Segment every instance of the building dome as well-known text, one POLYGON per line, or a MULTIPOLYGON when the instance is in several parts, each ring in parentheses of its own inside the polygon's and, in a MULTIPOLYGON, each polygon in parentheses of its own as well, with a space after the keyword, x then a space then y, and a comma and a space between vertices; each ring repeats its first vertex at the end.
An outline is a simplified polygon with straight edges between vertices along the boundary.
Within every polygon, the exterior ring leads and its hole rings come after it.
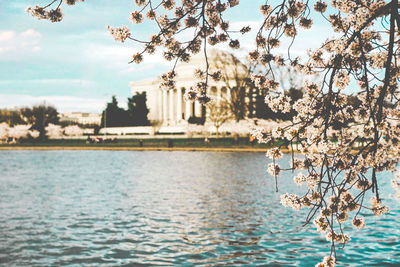
MULTIPOLYGON (((214 72, 220 70, 224 76, 230 80, 234 80, 236 76, 240 76, 247 75, 248 71, 247 67, 243 64, 231 53, 216 49, 210 49, 206 51, 209 64, 209 71, 214 72)), ((192 56, 189 62, 179 62, 175 70, 177 74, 176 81, 178 87, 192 87, 196 80, 194 77, 195 70, 199 69, 204 71, 206 68, 206 62, 205 58, 204 53, 201 52, 197 54, 192 56)), ((220 82, 216 84, 210 79, 210 86, 225 86, 220 82)))

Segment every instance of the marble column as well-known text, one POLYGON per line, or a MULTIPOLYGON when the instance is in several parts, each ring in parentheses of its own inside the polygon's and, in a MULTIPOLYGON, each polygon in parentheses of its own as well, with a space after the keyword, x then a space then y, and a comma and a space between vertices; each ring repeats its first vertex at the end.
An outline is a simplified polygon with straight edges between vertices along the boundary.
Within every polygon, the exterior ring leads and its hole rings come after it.
POLYGON ((174 90, 169 90, 169 118, 171 123, 174 123, 175 122, 174 109, 174 90))
POLYGON ((192 102, 187 100, 185 102, 185 119, 188 120, 190 118, 191 114, 191 108, 192 102))
POLYGON ((163 106, 163 110, 162 114, 163 122, 166 123, 168 119, 167 108, 167 91, 162 89, 163 106))
POLYGON ((182 90, 181 88, 177 88, 177 99, 176 112, 177 122, 179 123, 182 119, 182 90))
POLYGON ((157 94, 156 92, 157 98, 157 120, 163 120, 163 91, 162 89, 158 89, 157 94))
POLYGON ((195 101, 195 116, 197 117, 201 117, 201 106, 198 101, 195 101))

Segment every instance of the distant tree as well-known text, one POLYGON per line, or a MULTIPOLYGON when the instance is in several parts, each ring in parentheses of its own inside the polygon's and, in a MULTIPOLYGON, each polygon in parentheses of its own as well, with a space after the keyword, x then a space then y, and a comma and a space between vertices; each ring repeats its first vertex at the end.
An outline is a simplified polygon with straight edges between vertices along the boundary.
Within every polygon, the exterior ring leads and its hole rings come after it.
POLYGON ((94 125, 93 128, 93 133, 94 135, 98 135, 100 130, 100 126, 98 125, 94 125))
POLYGON ((41 134, 39 132, 39 135, 37 130, 30 131, 31 125, 27 124, 24 125, 16 125, 13 127, 9 128, 8 135, 8 137, 13 139, 15 141, 22 140, 20 139, 25 139, 29 137, 31 133, 37 137, 41 134))
POLYGON ((219 136, 219 128, 226 122, 232 118, 232 116, 229 104, 225 101, 221 100, 220 102, 215 101, 209 104, 208 107, 208 111, 209 116, 208 118, 213 124, 216 130, 216 138, 220 137, 219 136))
POLYGON ((21 108, 22 119, 23 118, 25 122, 32 125, 31 129, 39 131, 39 139, 46 139, 46 134, 45 127, 50 123, 57 124, 59 120, 58 116, 58 112, 56 108, 52 106, 45 103, 41 103, 43 104, 36 105, 32 107, 27 107, 21 108))
MULTIPOLYGON (((188 120, 188 123, 191 124, 204 125, 205 121, 205 117, 202 117, 190 116, 188 120)), ((205 112, 201 113, 204 114, 204 113, 205 112)))
POLYGON ((258 118, 267 119, 272 112, 269 108, 267 104, 265 102, 265 96, 262 94, 257 94, 256 98, 255 107, 255 117, 258 118))
POLYGON ((64 128, 64 134, 68 136, 83 136, 84 132, 84 130, 78 126, 76 125, 71 125, 64 128))
POLYGON ((12 126, 25 123, 23 119, 22 120, 22 115, 19 109, 0 109, 0 123, 4 122, 11 126, 12 126))
POLYGON ((10 127, 7 123, 3 122, 1 122, 0 125, 0 143, 4 142, 4 140, 7 140, 8 136, 8 134, 10 127))
POLYGON ((149 122, 147 115, 148 117, 149 110, 147 107, 146 103, 147 101, 146 92, 136 92, 136 94, 130 98, 128 98, 128 110, 127 110, 129 122, 128 123, 129 126, 149 126, 150 124, 150 120, 149 122))
POLYGON ((63 130, 61 126, 60 125, 56 125, 51 123, 49 123, 49 125, 45 127, 46 132, 46 136, 49 138, 54 139, 63 137, 63 130))
POLYGON ((102 112, 101 127, 119 127, 126 126, 127 124, 128 119, 127 112, 122 108, 118 107, 118 102, 115 96, 112 96, 111 102, 107 103, 107 105, 106 109, 102 112))
POLYGON ((225 99, 235 120, 238 121, 245 118, 247 114, 248 110, 248 104, 246 101, 246 97, 248 96, 248 92, 250 88, 255 87, 251 81, 251 69, 246 66, 237 58, 233 54, 224 53, 221 55, 217 55, 216 59, 214 63, 216 69, 220 70, 221 74, 221 79, 229 91, 229 96, 225 99))

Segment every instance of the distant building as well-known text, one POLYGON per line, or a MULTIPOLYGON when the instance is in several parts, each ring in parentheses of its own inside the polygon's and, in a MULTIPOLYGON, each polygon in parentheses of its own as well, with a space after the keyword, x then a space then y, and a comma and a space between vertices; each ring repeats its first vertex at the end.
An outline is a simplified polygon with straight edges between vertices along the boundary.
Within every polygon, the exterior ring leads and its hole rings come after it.
MULTIPOLYGON (((177 74, 176 80, 176 88, 172 90, 166 90, 159 87, 161 81, 159 77, 130 83, 132 96, 137 92, 146 92, 147 100, 147 106, 150 110, 148 116, 149 120, 153 120, 162 121, 164 125, 172 126, 185 124, 190 117, 199 117, 206 116, 205 110, 197 101, 193 103, 185 100, 184 95, 186 91, 195 84, 196 80, 194 73, 196 69, 205 70, 204 54, 200 53, 191 57, 191 60, 187 63, 182 62, 178 64, 175 70, 177 74)), ((230 95, 227 84, 229 82, 229 87, 234 87, 238 75, 248 77, 248 68, 235 58, 232 54, 216 49, 212 49, 207 52, 211 72, 218 70, 218 65, 223 65, 221 72, 226 73, 229 81, 222 81, 216 82, 209 78, 209 90, 208 94, 215 97, 217 100, 222 98, 229 99, 230 95)), ((252 100, 247 98, 247 102, 251 104, 252 100)))
POLYGON ((64 112, 66 113, 62 113, 58 116, 60 116, 59 121, 62 122, 67 122, 74 123, 82 125, 100 125, 101 123, 101 114, 93 113, 72 112, 64 112))

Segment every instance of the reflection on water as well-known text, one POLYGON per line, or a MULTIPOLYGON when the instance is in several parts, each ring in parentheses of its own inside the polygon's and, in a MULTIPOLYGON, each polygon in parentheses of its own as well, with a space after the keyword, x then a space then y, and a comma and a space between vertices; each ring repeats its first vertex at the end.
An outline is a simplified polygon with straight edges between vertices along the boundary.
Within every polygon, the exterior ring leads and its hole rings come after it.
MULTIPOLYGON (((1 151, 0 156, 0 264, 7 266, 80 265, 199 265, 212 266, 219 265, 308 266, 316 264, 329 250, 329 243, 311 227, 302 227, 301 223, 306 211, 295 212, 282 207, 279 202, 280 193, 274 193, 274 181, 265 171, 265 156, 261 153, 160 152, 94 151, 1 151)), ((383 217, 369 217, 369 226, 359 232, 348 228, 353 241, 338 253, 344 265, 358 266, 373 265, 397 265, 400 261, 400 232, 399 205, 388 197, 387 202, 391 208, 391 213, 383 217)), ((293 185, 292 174, 280 179, 280 192, 295 192, 301 190, 293 185)), ((381 190, 387 194, 391 193, 388 179, 381 190)), ((288 157, 284 157, 283 164, 288 163, 288 157)))

